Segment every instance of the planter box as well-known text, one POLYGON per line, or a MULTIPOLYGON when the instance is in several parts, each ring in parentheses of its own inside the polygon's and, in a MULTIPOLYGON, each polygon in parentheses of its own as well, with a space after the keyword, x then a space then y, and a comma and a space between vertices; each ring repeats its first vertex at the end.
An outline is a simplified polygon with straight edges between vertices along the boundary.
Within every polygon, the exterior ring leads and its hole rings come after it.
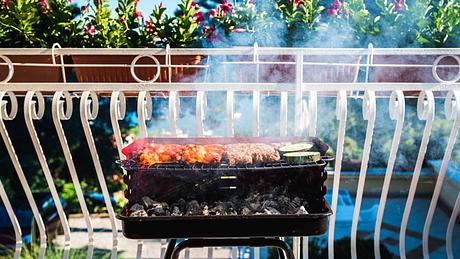
MULTIPOLYGON (((137 82, 132 76, 129 67, 76 67, 75 70, 77 78, 79 82, 96 82, 119 83, 133 83, 137 82)), ((74 55, 72 57, 74 64, 119 64, 130 65, 136 56, 132 55, 74 55)), ((191 82, 196 81, 202 68, 184 68, 172 68, 171 82, 191 82)), ((203 59, 203 56, 171 56, 171 63, 174 65, 199 65, 203 59)), ((141 80, 148 81, 153 79, 157 72, 157 67, 139 67, 135 69, 136 76, 141 80)), ((168 68, 161 68, 159 76, 155 82, 169 82, 168 77, 168 68)), ((152 59, 145 57, 138 60, 137 64, 155 64, 152 59)), ((161 65, 165 65, 165 56, 155 56, 161 65)))
MULTIPOLYGON (((60 67, 43 66, 39 67, 35 66, 14 66, 14 73, 12 79, 8 82, 21 83, 26 83, 59 82, 63 82, 63 78, 62 73, 60 67)), ((52 57, 49 55, 16 55, 7 57, 14 63, 29 63, 52 64, 53 62, 52 57)), ((4 80, 8 75, 8 67, 5 65, 0 65, 0 80, 4 80)), ((71 63, 70 57, 64 57, 64 63, 71 63)), ((69 78, 71 69, 66 69, 67 80, 69 78)), ((56 62, 60 65, 60 58, 56 56, 56 62)), ((1 64, 5 61, 0 60, 1 64)))
MULTIPOLYGON (((304 63, 338 63, 335 65, 304 64, 303 69, 303 82, 313 83, 336 82, 355 82, 359 68, 360 56, 333 56, 313 55, 303 56, 304 63), (346 64, 357 64, 355 65, 344 65, 346 64)), ((262 62, 284 62, 293 64, 260 64, 259 82, 266 83, 296 83, 296 73, 295 56, 289 55, 282 55, 274 56, 265 55, 258 58, 262 62)), ((256 64, 235 65, 235 70, 236 74, 235 79, 239 82, 257 82, 257 77, 253 74, 256 69, 256 64)), ((252 61, 254 56, 243 56, 239 61, 252 61)))
MULTIPOLYGON (((376 82, 409 83, 437 83, 438 81, 433 77, 432 68, 430 67, 375 67, 372 69, 373 81, 376 82)), ((374 57, 374 64, 415 64, 432 65, 438 57, 438 55, 379 55, 374 57)), ((459 69, 454 67, 455 68, 439 68, 437 69, 439 77, 444 80, 452 80, 456 75, 459 69)), ((458 65, 455 59, 451 57, 445 57, 439 63, 439 65, 458 65)), ((405 95, 418 96, 419 91, 404 91, 405 95)))

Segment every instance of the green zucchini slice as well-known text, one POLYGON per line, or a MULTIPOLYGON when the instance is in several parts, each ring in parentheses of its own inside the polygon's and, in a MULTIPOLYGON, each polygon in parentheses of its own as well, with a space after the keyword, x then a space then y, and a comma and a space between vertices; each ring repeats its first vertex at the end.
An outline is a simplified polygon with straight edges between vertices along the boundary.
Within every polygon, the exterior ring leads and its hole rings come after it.
POLYGON ((300 164, 315 163, 321 160, 321 156, 319 152, 292 152, 288 153, 284 153, 284 158, 288 164, 300 164))
POLYGON ((279 148, 280 155, 284 155, 286 153, 296 152, 300 152, 309 151, 313 146, 313 144, 309 143, 296 143, 298 144, 293 144, 289 145, 279 148))

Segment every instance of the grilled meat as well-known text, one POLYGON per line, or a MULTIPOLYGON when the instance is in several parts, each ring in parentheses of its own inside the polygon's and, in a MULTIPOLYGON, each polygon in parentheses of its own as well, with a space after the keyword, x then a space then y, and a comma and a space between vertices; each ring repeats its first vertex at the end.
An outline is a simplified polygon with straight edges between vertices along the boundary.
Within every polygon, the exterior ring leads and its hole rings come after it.
POLYGON ((191 164, 197 163, 212 164, 218 164, 221 162, 222 154, 224 151, 224 146, 216 144, 214 145, 206 145, 186 144, 183 153, 183 158, 186 163, 191 164))
POLYGON ((182 158, 183 147, 181 145, 171 144, 147 144, 138 154, 138 163, 144 166, 149 166, 154 164, 169 163, 175 163, 179 162, 182 158))
POLYGON ((225 151, 222 157, 227 161, 230 166, 241 165, 258 164, 276 162, 280 160, 279 152, 271 145, 259 143, 241 143, 237 144, 230 144, 225 146, 225 151))

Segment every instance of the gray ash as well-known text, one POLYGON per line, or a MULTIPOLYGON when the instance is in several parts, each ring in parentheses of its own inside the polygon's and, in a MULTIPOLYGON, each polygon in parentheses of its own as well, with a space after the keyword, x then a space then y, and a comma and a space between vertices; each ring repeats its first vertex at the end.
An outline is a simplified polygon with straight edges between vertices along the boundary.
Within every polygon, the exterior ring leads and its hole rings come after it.
POLYGON ((141 203, 136 203, 131 206, 129 210, 129 216, 134 217, 161 216, 203 215, 205 216, 212 215, 260 215, 299 214, 308 214, 308 202, 299 197, 290 198, 284 195, 262 194, 255 192, 245 199, 240 200, 235 197, 225 201, 215 201, 211 203, 203 202, 199 203, 196 199, 188 201, 181 199, 173 203, 157 202, 148 197, 143 197, 141 203))

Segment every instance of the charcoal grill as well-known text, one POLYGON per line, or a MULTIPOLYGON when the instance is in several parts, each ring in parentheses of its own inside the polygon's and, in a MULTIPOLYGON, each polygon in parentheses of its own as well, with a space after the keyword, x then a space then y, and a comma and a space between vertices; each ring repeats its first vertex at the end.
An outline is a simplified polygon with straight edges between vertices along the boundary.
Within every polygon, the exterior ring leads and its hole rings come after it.
MULTIPOLYGON (((280 244, 280 240, 272 239, 281 236, 308 236, 325 234, 328 227, 328 217, 333 213, 324 199, 326 191, 324 183, 327 177, 326 165, 332 158, 324 156, 328 146, 314 138, 308 140, 314 143, 316 148, 323 156, 321 160, 313 164, 290 165, 283 161, 263 164, 230 166, 225 163, 214 165, 158 164, 147 168, 138 166, 131 161, 125 161, 121 164, 127 172, 124 179, 128 187, 125 193, 129 203, 118 216, 122 223, 123 233, 127 238, 138 239, 172 239, 168 256, 174 257, 184 247, 192 247, 197 245, 210 246, 216 245, 216 238, 230 241, 225 244, 231 246, 234 242, 257 246, 274 246, 282 250, 284 246, 280 244), (284 193, 301 198, 308 203, 307 214, 253 215, 194 215, 172 216, 129 217, 129 207, 136 203, 141 203, 142 197, 147 195, 154 200, 170 203, 181 198, 192 200, 212 202, 218 200, 224 200, 229 197, 243 199, 251 193, 269 193, 279 187, 284 193), (182 243, 176 246, 175 241, 178 237, 197 241, 182 243)), ((242 139, 215 138, 211 139, 149 139, 156 143, 194 143, 198 144, 217 143, 222 144, 239 142, 244 143, 252 142, 257 143, 295 142, 306 140, 295 138, 256 138, 242 139)), ((286 256, 290 257, 289 251, 285 251, 286 256)))

